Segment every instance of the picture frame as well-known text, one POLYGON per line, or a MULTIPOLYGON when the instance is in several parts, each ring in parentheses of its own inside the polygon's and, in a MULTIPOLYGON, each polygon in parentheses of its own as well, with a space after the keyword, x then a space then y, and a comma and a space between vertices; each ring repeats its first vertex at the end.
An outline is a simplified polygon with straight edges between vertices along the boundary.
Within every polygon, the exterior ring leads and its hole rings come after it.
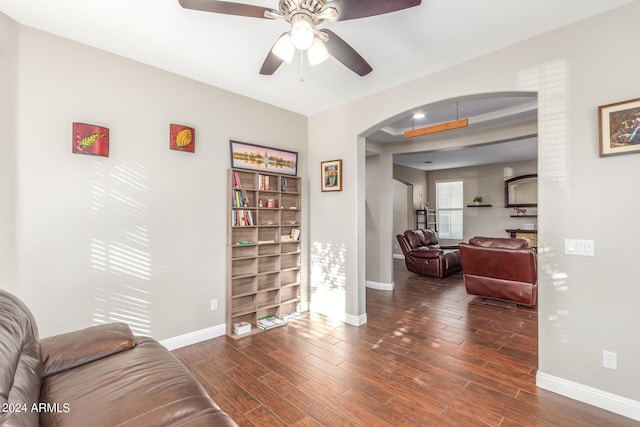
POLYGON ((600 106, 598 107, 599 127, 599 149, 600 157, 638 152, 640 152, 640 98, 629 100, 600 106))
POLYGON ((342 191, 342 160, 333 160, 321 162, 321 189, 323 192, 338 191, 342 191))
POLYGON ((297 176, 298 153, 297 152, 260 145, 231 140, 230 141, 231 167, 235 169, 243 169, 262 172, 267 172, 293 176, 297 176))
POLYGON ((169 133, 170 137, 169 146, 170 150, 184 151, 194 153, 195 151, 195 129, 188 126, 177 124, 170 124, 169 133))
POLYGON ((106 157, 109 157, 109 129, 105 127, 96 125, 76 122, 72 122, 72 153, 94 155, 106 157))

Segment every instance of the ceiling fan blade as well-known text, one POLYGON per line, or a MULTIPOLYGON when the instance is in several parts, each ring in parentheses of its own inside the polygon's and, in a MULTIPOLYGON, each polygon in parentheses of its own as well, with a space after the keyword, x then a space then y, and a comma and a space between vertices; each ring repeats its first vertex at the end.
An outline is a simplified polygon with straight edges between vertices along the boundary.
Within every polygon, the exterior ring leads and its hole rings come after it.
POLYGON ((274 73, 280 66, 284 61, 277 55, 273 51, 273 46, 267 55, 263 63, 259 73, 262 75, 273 75, 274 73))
POLYGON ((417 6, 421 4, 421 0, 335 0, 327 3, 324 8, 331 7, 335 8, 338 12, 338 16, 337 20, 340 21, 367 17, 384 14, 417 6))
POLYGON ((329 37, 325 44, 328 51, 333 57, 360 76, 366 75, 372 71, 372 68, 361 55, 356 52, 350 45, 330 30, 323 29, 322 32, 326 33, 329 37))
POLYGON ((225 14, 258 18, 265 18, 265 12, 271 12, 272 9, 251 5, 239 3, 216 0, 179 0, 180 5, 184 8, 215 13, 225 14))

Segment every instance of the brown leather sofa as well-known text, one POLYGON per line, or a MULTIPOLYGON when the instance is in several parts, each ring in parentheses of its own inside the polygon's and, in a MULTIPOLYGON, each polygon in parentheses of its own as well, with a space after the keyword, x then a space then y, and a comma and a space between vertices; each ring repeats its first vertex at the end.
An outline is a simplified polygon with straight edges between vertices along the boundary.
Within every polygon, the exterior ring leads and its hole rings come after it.
POLYGON ((456 246, 440 246, 436 232, 430 229, 418 229, 414 230, 407 230, 402 234, 396 236, 405 258, 405 263, 408 270, 420 274, 433 277, 442 278, 449 276, 461 270, 461 263, 460 254, 456 246))
POLYGON ((463 275, 466 289, 468 294, 533 306, 537 305, 537 264, 535 251, 531 248, 525 239, 474 237, 467 243, 459 244, 462 261, 463 275))
POLYGON ((52 426, 61 427, 166 426, 236 426, 232 419, 213 402, 202 387, 179 361, 166 349, 150 337, 135 337, 126 324, 106 324, 39 340, 36 324, 29 310, 19 299, 0 289, 0 427, 52 426))

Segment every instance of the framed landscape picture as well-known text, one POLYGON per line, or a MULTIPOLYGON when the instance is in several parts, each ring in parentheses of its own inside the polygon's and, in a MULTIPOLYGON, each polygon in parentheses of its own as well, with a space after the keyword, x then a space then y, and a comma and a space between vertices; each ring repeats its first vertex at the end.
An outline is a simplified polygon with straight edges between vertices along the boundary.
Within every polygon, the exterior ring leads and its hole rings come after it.
POLYGON ((230 140, 231 162, 231 167, 234 168, 266 172, 295 176, 297 175, 297 165, 298 153, 296 152, 258 145, 230 140))
POLYGON ((640 98, 606 105, 598 107, 599 121, 599 125, 600 157, 614 155, 631 153, 640 151, 640 98))
POLYGON ((323 192, 332 191, 342 191, 342 160, 334 160, 330 161, 326 161, 321 163, 321 169, 322 177, 321 188, 323 192))

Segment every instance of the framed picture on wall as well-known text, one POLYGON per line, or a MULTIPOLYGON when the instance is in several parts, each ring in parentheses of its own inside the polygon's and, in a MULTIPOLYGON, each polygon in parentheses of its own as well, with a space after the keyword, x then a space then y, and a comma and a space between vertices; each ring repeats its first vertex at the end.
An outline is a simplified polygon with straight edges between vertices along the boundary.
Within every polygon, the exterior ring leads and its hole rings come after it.
POLYGON ((600 157, 614 155, 631 153, 640 151, 640 98, 601 106, 598 107, 599 121, 599 125, 600 157))
POLYGON ((170 124, 170 149, 175 150, 181 151, 185 151, 193 153, 195 152, 195 129, 187 126, 176 124, 170 124))
POLYGON ((298 153, 296 152, 259 145, 230 140, 231 164, 232 168, 246 169, 261 172, 269 172, 293 176, 297 176, 297 167, 298 153))
POLYGON ((342 191, 342 160, 333 160, 321 162, 321 188, 323 192, 332 191, 342 191))
POLYGON ((109 155, 109 129, 105 127, 96 125, 74 122, 72 125, 72 151, 73 153, 94 155, 108 157, 109 155))

